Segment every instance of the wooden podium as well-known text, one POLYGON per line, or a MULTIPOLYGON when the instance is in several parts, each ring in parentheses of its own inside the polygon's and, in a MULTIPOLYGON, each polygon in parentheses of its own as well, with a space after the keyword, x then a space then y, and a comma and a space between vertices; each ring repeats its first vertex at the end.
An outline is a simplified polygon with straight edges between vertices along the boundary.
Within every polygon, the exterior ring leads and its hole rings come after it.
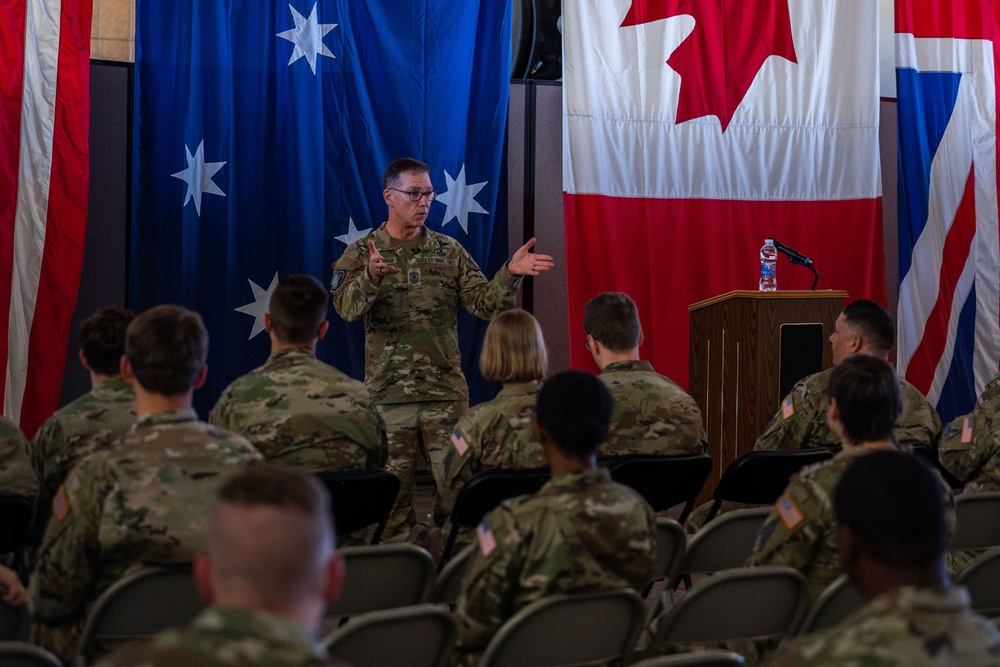
POLYGON ((780 377, 792 378, 792 382, 831 365, 828 338, 848 296, 845 291, 733 291, 690 306, 690 345, 689 392, 696 400, 705 422, 713 469, 698 502, 709 501, 722 473, 733 459, 750 450, 778 409, 783 396, 780 377), (804 333, 809 351, 804 355, 788 343, 804 333), (806 356, 812 360, 812 367, 801 363, 806 356))

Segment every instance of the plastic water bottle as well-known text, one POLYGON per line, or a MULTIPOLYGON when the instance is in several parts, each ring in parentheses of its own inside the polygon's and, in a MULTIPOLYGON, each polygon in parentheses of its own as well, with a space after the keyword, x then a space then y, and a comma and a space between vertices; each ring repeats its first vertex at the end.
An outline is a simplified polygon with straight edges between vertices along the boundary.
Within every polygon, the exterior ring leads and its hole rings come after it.
POLYGON ((776 271, 777 251, 772 239, 766 239, 763 246, 760 251, 760 263, 761 261, 759 288, 760 291, 775 291, 777 288, 776 271))

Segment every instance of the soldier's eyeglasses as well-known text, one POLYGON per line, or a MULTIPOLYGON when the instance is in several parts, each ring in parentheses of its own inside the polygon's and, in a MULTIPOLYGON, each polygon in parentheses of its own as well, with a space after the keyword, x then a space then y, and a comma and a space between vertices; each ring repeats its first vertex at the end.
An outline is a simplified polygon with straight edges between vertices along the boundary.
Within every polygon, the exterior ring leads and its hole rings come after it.
POLYGON ((422 197, 427 197, 428 201, 431 202, 435 200, 438 194, 433 190, 429 191, 408 191, 395 188, 388 188, 390 189, 407 195, 410 201, 416 203, 420 201, 422 197))

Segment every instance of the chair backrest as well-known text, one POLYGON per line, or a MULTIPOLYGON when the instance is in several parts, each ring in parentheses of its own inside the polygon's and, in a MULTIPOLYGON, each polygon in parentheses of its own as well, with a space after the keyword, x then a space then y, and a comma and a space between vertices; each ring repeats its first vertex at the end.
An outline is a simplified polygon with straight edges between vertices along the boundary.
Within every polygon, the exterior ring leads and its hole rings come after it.
POLYGON ((430 600, 431 602, 452 605, 456 603, 461 591, 462 584, 466 575, 470 569, 479 546, 474 544, 464 548, 455 555, 438 574, 430 600))
POLYGON ((635 591, 623 588, 583 593, 550 596, 537 601, 518 611, 499 629, 489 643, 480 662, 480 667, 558 667, 563 665, 594 664, 611 661, 629 653, 643 625, 645 610, 643 601, 635 591))
POLYGON ((956 577, 955 584, 968 588, 972 601, 971 606, 973 610, 982 615, 992 619, 1000 618, 1000 547, 995 547, 978 556, 965 567, 956 577))
POLYGON ((655 530, 654 534, 657 550, 657 561, 654 573, 653 580, 665 579, 668 583, 673 581, 677 575, 683 559, 687 542, 687 536, 681 524, 671 519, 658 516, 655 520, 655 530))
POLYGON ((684 557, 677 570, 677 574, 710 573, 732 568, 743 567, 753 549, 759 530, 771 510, 766 507, 733 510, 720 515, 706 524, 698 531, 687 545, 684 557))
POLYGON ((0 664, 4 667, 62 667, 62 662, 55 656, 49 652, 37 646, 21 641, 0 641, 0 664))
POLYGON ((948 549, 957 550, 988 548, 1000 545, 1000 492, 963 493, 955 496, 955 532, 948 549))
POLYGON ((398 478, 390 472, 380 471, 359 471, 324 473, 318 473, 317 476, 327 489, 331 497, 332 511, 338 535, 345 535, 374 524, 376 528, 371 540, 371 544, 378 544, 399 491, 400 483, 398 478))
POLYGON ((787 486, 791 476, 805 466, 820 462, 831 458, 835 451, 823 448, 808 448, 797 450, 762 451, 752 451, 744 453, 733 461, 722 475, 714 493, 714 503, 705 521, 714 519, 723 501, 728 501, 760 505, 769 505, 775 503, 787 486))
POLYGON ((99 640, 103 643, 118 642, 148 638, 168 628, 185 626, 206 607, 206 602, 198 595, 190 567, 164 568, 157 567, 141 569, 119 580, 99 597, 89 615, 80 640, 80 653, 84 655, 91 642, 99 640))
POLYGON ((841 575, 823 591, 812 605, 800 630, 800 634, 807 634, 835 627, 846 617, 866 604, 866 600, 861 592, 850 581, 847 575, 841 575))
POLYGON ((0 601, 0 641, 27 641, 30 627, 30 617, 27 609, 27 605, 23 604, 15 607, 0 601))
POLYGON ((712 458, 706 454, 673 456, 627 455, 614 458, 606 464, 614 481, 630 486, 645 498, 655 512, 661 512, 684 502, 684 507, 678 521, 683 524, 691 510, 712 468, 712 458))
POLYGON ((0 554, 15 552, 21 550, 27 543, 34 511, 34 506, 32 501, 22 496, 0 496, 0 554))
POLYGON ((342 660, 354 667, 443 667, 447 662, 455 645, 456 629, 452 615, 445 605, 423 604, 403 608, 373 612, 354 617, 325 640, 326 646, 332 657, 342 660))
POLYGON ((493 469, 480 472, 469 479, 462 487, 457 495, 450 519, 452 526, 443 551, 441 561, 442 566, 448 561, 454 548, 455 541, 461 527, 472 527, 478 525, 484 515, 505 500, 513 497, 536 493, 551 477, 548 467, 527 469, 493 469))
POLYGON ((803 575, 792 567, 762 566, 723 571, 699 581, 660 618, 656 634, 647 651, 647 655, 657 655, 664 644, 713 643, 741 640, 779 639, 795 633, 801 624, 809 602, 808 585, 803 575))
POLYGON ((911 447, 912 454, 939 472, 944 479, 957 494, 964 488, 965 482, 959 479, 944 466, 940 463, 937 447, 933 448, 927 445, 915 445, 911 447))
POLYGON ((743 656, 735 652, 720 650, 704 650, 699 652, 675 655, 661 656, 647 659, 631 664, 630 667, 743 667, 748 663, 743 656))
POLYGON ((342 617, 423 603, 427 600, 434 582, 435 569, 432 557, 426 550, 413 544, 402 543, 371 546, 345 547, 338 552, 344 557, 346 567, 343 586, 338 599, 329 605, 326 611, 326 617, 342 617))

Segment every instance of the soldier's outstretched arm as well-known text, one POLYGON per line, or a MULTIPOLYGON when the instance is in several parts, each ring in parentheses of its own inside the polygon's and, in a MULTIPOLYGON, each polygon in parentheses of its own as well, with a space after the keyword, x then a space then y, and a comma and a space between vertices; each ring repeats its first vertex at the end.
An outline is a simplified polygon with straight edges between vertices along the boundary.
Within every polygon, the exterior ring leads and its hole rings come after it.
MULTIPOLYGON (((369 238, 366 237, 349 246, 339 260, 334 264, 330 287, 333 298, 334 307, 339 316, 347 321, 355 321, 365 316, 375 302, 379 289, 379 283, 374 280, 369 269, 370 261, 379 259, 371 254, 369 248, 369 238)), ((394 267, 386 267, 387 272, 390 268, 396 272, 400 271, 394 267)))

